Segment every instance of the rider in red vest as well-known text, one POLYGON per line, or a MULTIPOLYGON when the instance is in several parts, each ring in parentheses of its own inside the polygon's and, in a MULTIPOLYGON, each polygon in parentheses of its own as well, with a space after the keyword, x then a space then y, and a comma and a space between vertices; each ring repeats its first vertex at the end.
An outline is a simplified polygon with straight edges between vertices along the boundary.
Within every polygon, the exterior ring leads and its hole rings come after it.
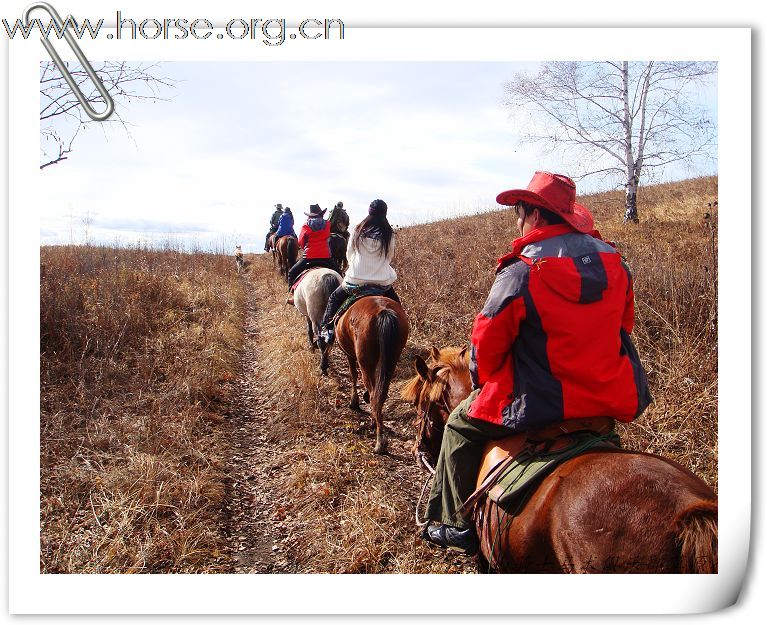
POLYGON ((451 414, 446 425, 426 516, 441 525, 429 524, 423 536, 428 542, 474 554, 479 546, 473 525, 458 512, 474 489, 485 442, 572 418, 607 416, 627 423, 640 415, 651 401, 645 373, 630 337, 634 321, 634 297, 631 274, 615 248, 601 239, 587 208, 575 202, 575 184, 569 177, 537 171, 526 189, 509 190, 498 195, 497 203, 514 207, 520 237, 513 241, 511 252, 499 260, 495 281, 482 311, 476 316, 471 337, 470 371, 475 392, 451 414))
MULTIPOLYGON (((340 273, 340 269, 332 258, 328 241, 330 234, 330 222, 324 219, 325 209, 321 209, 319 205, 312 204, 309 212, 305 214, 309 217, 301 229, 297 241, 304 251, 304 256, 289 270, 288 281, 290 290, 299 275, 308 268, 315 267, 325 267, 340 273)), ((287 303, 292 303, 292 297, 289 297, 287 303)))

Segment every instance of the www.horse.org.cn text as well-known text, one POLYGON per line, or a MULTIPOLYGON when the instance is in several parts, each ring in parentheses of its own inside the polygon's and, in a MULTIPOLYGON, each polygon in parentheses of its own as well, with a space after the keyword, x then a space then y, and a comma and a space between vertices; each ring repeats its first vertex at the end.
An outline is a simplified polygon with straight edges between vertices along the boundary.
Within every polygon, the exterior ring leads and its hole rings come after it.
POLYGON ((8 38, 13 39, 19 36, 25 39, 36 33, 47 39, 54 37, 61 40, 67 30, 79 40, 86 38, 126 39, 131 40, 184 39, 191 38, 200 40, 219 39, 259 41, 268 46, 278 46, 289 40, 344 40, 344 22, 336 18, 309 18, 300 21, 295 28, 289 27, 285 18, 232 18, 218 33, 212 21, 205 18, 188 19, 184 18, 140 19, 125 18, 118 9, 116 16, 116 32, 101 33, 105 20, 101 18, 94 23, 87 18, 79 22, 70 15, 61 24, 53 20, 31 19, 27 24, 18 18, 11 25, 6 18, 2 20, 8 38))

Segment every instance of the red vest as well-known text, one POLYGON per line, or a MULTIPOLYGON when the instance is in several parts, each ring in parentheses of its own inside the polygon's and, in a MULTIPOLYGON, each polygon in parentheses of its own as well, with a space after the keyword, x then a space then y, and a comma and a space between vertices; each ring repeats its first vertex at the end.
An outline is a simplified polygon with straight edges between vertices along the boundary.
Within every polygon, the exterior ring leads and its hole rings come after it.
POLYGON ((331 254, 328 241, 330 234, 330 222, 326 220, 322 229, 315 231, 310 228, 308 224, 304 224, 300 232, 298 241, 304 250, 304 258, 308 260, 315 259, 324 259, 331 258, 331 254))

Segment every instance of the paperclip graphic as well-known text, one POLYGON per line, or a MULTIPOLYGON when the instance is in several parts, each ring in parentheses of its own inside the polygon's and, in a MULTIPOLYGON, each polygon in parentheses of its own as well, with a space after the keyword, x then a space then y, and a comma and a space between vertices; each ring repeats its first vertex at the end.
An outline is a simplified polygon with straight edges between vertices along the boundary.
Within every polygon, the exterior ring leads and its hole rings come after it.
MULTIPOLYGON (((105 101, 107 107, 102 113, 98 113, 92 108, 54 47, 47 38, 41 36, 41 41, 59 70, 89 117, 96 121, 103 121, 109 118, 114 111, 114 103, 111 97, 67 27, 64 29, 63 36, 91 80, 105 101)), ((46 10, 60 28, 64 23, 55 9, 49 4, 45 2, 38 2, 28 6, 24 13, 24 24, 29 24, 30 15, 33 10, 40 9, 46 10)))

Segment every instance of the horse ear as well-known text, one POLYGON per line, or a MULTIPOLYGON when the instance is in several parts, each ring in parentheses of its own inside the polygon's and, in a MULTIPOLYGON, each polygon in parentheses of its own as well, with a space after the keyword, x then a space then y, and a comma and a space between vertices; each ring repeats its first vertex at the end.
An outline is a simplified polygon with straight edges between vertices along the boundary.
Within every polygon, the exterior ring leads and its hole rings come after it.
POLYGON ((414 355, 413 361, 414 367, 419 377, 424 381, 428 381, 430 376, 430 372, 429 368, 423 358, 418 355, 414 355))
POLYGON ((434 346, 432 346, 430 352, 431 357, 435 362, 439 360, 439 356, 440 352, 438 348, 434 346))
POLYGON ((459 359, 462 360, 464 359, 468 350, 468 346, 464 346, 460 353, 459 354, 459 359))

